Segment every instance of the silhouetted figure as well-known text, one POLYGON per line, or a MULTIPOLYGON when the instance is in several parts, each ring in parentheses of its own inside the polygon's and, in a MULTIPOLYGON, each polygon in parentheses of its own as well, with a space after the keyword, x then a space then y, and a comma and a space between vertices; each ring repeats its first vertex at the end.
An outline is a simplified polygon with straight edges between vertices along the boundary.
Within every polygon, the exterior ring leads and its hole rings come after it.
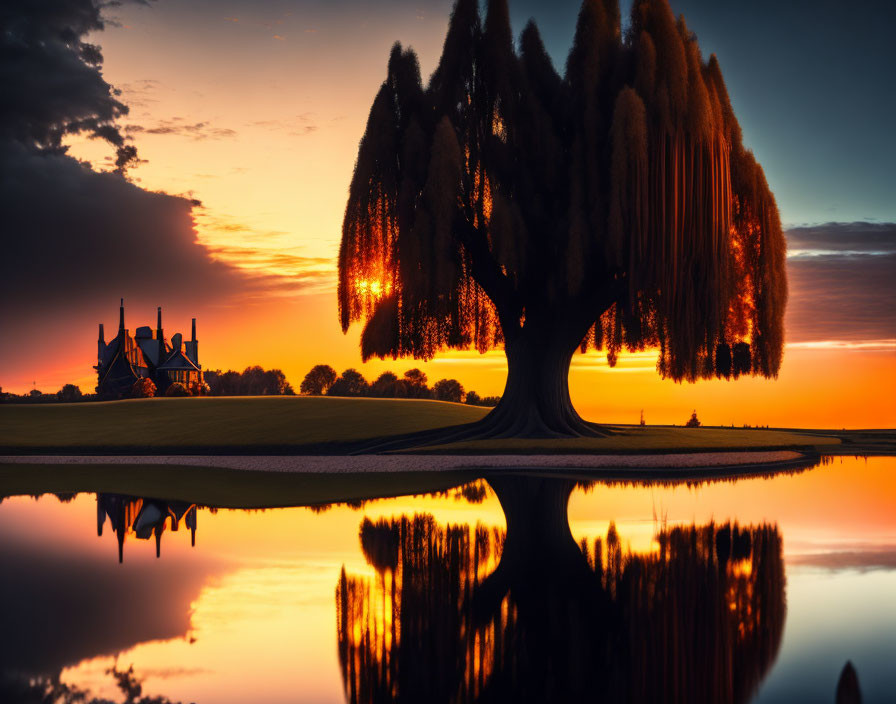
POLYGON ((857 673, 851 661, 847 661, 842 671, 838 682, 836 694, 836 704, 861 704, 862 698, 857 673))
POLYGON ((362 321, 361 356, 430 358, 446 348, 504 349, 509 374, 501 403, 470 433, 488 436, 594 435, 603 431, 583 421, 572 406, 568 388, 569 363, 576 349, 603 348, 612 366, 623 349, 659 348, 660 375, 681 381, 710 376, 777 375, 783 350, 783 315, 787 294, 784 238, 775 201, 759 164, 745 147, 715 55, 704 63, 695 36, 664 0, 635 0, 627 32, 622 30, 618 0, 584 1, 563 76, 557 73, 533 21, 526 26, 515 47, 506 0, 489 0, 483 23, 478 0, 456 0, 437 70, 424 86, 415 52, 396 43, 390 53, 385 80, 372 104, 349 191, 340 246, 338 297, 341 326, 362 321))

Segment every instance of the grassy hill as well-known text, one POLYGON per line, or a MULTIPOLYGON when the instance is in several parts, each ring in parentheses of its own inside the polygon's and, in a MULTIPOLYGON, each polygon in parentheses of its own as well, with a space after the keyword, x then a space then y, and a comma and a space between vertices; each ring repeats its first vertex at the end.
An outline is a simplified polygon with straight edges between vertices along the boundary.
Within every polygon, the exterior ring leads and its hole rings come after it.
MULTIPOLYGON (((241 454, 290 453, 343 453, 373 439, 477 421, 489 411, 485 408, 425 400, 310 397, 229 397, 225 398, 166 398, 78 404, 0 405, 0 453, 82 453, 135 454, 208 452, 241 454)), ((429 447, 425 451, 448 453, 593 453, 681 451, 799 447, 828 447, 839 444, 837 437, 793 431, 746 429, 617 426, 612 437, 559 440, 508 439, 465 442, 429 447)))
POLYGON ((320 449, 367 440, 387 435, 416 432, 449 425, 473 422, 484 416, 489 409, 436 401, 283 396, 279 397, 166 398, 75 404, 0 404, 0 451, 32 450, 69 448, 76 452, 99 448, 112 452, 159 450, 175 451, 212 449, 231 451, 320 449))

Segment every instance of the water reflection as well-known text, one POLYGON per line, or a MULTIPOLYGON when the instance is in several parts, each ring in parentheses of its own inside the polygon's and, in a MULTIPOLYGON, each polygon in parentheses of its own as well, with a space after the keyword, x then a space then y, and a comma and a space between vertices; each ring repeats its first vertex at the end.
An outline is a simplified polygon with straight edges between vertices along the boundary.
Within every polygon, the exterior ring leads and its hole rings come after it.
POLYGON ((197 520, 197 505, 179 501, 171 501, 114 494, 99 493, 97 497, 97 535, 101 538, 107 517, 117 538, 119 563, 123 563, 123 552, 126 535, 132 535, 143 541, 155 537, 156 557, 161 557, 161 537, 167 526, 171 531, 177 532, 182 521, 191 534, 191 545, 195 546, 197 520))
MULTIPOLYGON (((153 564, 137 560, 124 569, 108 556, 88 550, 73 550, 66 544, 48 544, 34 550, 34 543, 12 539, 0 540, 0 677, 9 673, 56 676, 64 668, 90 658, 118 653, 138 643, 182 637, 191 627, 191 605, 216 567, 210 559, 185 561, 178 558, 153 564)), ((111 511, 113 526, 119 537, 119 563, 124 530, 136 532, 135 521, 148 502, 128 497, 101 495, 97 497, 98 512, 111 511), (119 521, 122 516, 129 519, 123 524, 119 521)), ((147 537, 161 534, 160 522, 155 522, 147 537)), ((146 524, 139 524, 140 535, 146 535, 146 524)), ((77 526, 71 526, 70 533, 77 535, 77 526)))
POLYGON ((0 506, 0 672, 78 686, 102 700, 120 698, 109 685, 109 668, 133 666, 148 689, 185 702, 302 701, 615 701, 774 702, 831 700, 838 687, 848 693, 860 679, 865 702, 889 701, 895 682, 890 661, 896 630, 891 598, 894 583, 896 459, 850 460, 817 471, 779 474, 777 478, 679 484, 604 480, 590 485, 578 478, 494 477, 432 494, 331 505, 326 511, 297 508, 250 512, 116 494, 14 498, 0 506), (781 540, 786 535, 788 612, 785 637, 785 582, 781 540), (201 510, 201 550, 191 549, 201 510), (161 541, 166 543, 164 560, 155 560, 161 541))
POLYGON ((624 555, 615 527, 592 544, 577 544, 570 531, 566 507, 576 482, 502 476, 489 480, 507 517, 507 533, 467 525, 442 527, 426 514, 361 525, 360 539, 365 556, 377 575, 375 579, 352 577, 343 569, 336 592, 339 653, 347 699, 351 702, 408 701, 460 702, 605 700, 610 701, 747 702, 777 656, 785 617, 785 581, 781 538, 775 526, 700 525, 658 530, 656 552, 624 555))

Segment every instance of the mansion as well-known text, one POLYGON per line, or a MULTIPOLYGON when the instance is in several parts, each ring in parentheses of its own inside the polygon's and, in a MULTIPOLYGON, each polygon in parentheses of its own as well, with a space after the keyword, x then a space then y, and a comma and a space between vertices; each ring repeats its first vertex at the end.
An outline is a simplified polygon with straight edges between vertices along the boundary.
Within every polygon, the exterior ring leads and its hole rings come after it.
POLYGON ((123 298, 121 302, 118 334, 106 344, 103 323, 99 324, 97 373, 98 381, 96 391, 102 396, 116 398, 129 396, 133 385, 139 378, 148 378, 152 380, 161 396, 173 382, 180 382, 188 389, 199 387, 204 383, 202 370, 198 358, 198 342, 196 336, 196 318, 192 319, 192 340, 184 341, 180 333, 173 335, 170 342, 165 338, 162 326, 162 312, 159 306, 155 332, 148 326, 138 327, 132 337, 125 325, 123 298))

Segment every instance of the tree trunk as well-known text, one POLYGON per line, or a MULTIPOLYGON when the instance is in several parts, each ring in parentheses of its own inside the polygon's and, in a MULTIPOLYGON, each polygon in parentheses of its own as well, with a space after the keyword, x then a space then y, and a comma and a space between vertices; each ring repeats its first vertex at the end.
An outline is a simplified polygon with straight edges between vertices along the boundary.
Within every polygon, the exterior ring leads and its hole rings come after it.
POLYGON ((531 325, 525 327, 505 342, 505 349, 508 365, 508 374, 505 389, 499 404, 482 422, 482 434, 491 437, 525 437, 534 438, 598 436, 607 434, 581 418, 573 407, 569 392, 568 375, 572 357, 580 341, 568 335, 559 335, 552 327, 531 325))
POLYGON ((501 402, 479 422, 396 436, 360 445, 351 454, 363 454, 392 451, 426 446, 493 438, 543 438, 604 437, 610 435, 610 431, 583 420, 574 409, 570 399, 568 377, 571 359, 592 321, 585 315, 585 323, 576 327, 568 321, 554 321, 538 325, 530 319, 525 325, 505 334, 505 352, 508 363, 508 376, 501 402))
POLYGON ((575 486, 574 481, 531 477, 494 476, 488 479, 500 502, 506 518, 507 530, 499 564, 493 573, 474 589, 472 605, 474 624, 485 625, 502 613, 502 604, 509 595, 508 613, 516 614, 506 635, 513 645, 512 664, 498 663, 507 669, 492 682, 493 701, 538 702, 554 701, 571 702, 594 701, 602 663, 600 655, 610 616, 608 599, 596 575, 571 533, 567 510, 570 495, 575 486))

